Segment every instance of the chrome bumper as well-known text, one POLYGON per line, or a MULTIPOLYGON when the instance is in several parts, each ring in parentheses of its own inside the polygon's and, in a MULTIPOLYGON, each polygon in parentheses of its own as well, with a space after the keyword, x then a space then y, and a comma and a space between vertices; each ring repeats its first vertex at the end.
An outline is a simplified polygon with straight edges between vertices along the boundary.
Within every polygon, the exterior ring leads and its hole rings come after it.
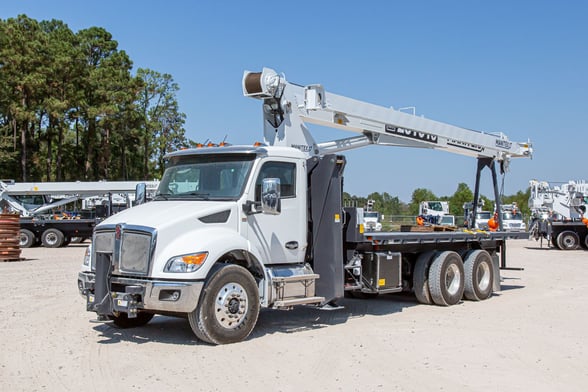
MULTIPOLYGON (((140 295, 141 300, 137 308, 154 312, 168 312, 189 313, 195 310, 198 303, 200 295, 204 285, 203 281, 166 281, 135 279, 119 277, 111 277, 110 282, 110 287, 116 287, 122 289, 121 291, 110 290, 114 301, 125 297, 130 292, 125 290, 126 287, 133 287, 132 295, 140 295)), ((80 272, 78 276, 78 288, 81 295, 87 299, 89 305, 95 302, 94 291, 95 274, 90 272, 80 272)))

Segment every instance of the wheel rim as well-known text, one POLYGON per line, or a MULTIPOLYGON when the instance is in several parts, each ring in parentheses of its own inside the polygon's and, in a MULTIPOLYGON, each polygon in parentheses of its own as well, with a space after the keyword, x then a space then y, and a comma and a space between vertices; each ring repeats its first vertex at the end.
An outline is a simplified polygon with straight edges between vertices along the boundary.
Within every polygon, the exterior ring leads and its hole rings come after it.
POLYGON ((458 293, 460 287, 461 279, 461 274, 459 269, 457 265, 451 264, 448 268, 445 277, 445 282, 447 291, 450 295, 454 295, 458 293))
POLYGON ((477 272, 477 276, 478 286, 481 291, 484 291, 489 287, 490 283, 490 268, 488 264, 486 263, 481 263, 478 267, 477 272))
POLYGON ((48 233, 45 237, 46 243, 49 245, 55 245, 57 242, 57 235, 53 233, 48 233))
POLYGON ((217 294, 215 304, 215 315, 216 319, 221 326, 228 329, 234 329, 240 326, 243 322, 247 313, 248 299, 245 289, 239 283, 228 283, 221 288, 217 294))
POLYGON ((28 236, 25 234, 21 233, 19 239, 19 246, 23 247, 24 246, 29 242, 28 236))
POLYGON ((562 242, 566 248, 573 248, 577 246, 577 242, 575 237, 572 235, 570 234, 566 234, 568 235, 564 235, 562 239, 562 242))

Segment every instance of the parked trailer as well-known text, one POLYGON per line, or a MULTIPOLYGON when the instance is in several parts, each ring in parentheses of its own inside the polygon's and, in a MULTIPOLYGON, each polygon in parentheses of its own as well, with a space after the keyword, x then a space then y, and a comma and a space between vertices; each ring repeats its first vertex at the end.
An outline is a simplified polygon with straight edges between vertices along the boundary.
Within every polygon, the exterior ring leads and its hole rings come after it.
POLYGON ((73 240, 78 239, 82 240, 91 238, 95 227, 102 219, 66 219, 62 220, 52 219, 20 218, 20 248, 28 248, 37 245, 41 245, 48 248, 55 248, 67 245, 73 240))
POLYGON ((211 147, 182 150, 166 155, 166 168, 155 197, 151 202, 125 210, 97 225, 78 278, 79 291, 86 299, 87 310, 96 313, 98 321, 129 327, 144 325, 156 314, 186 316, 194 333, 201 340, 215 345, 243 341, 254 328, 261 308, 289 309, 300 304, 332 309, 345 294, 364 298, 386 293, 413 291, 420 302, 445 306, 453 305, 462 299, 483 300, 500 288, 499 268, 506 268, 506 240, 516 238, 528 238, 527 233, 458 231, 434 232, 366 232, 362 208, 342 208, 343 176, 346 160, 339 152, 372 144, 439 149, 477 158, 475 201, 478 197, 480 171, 487 166, 491 170, 495 193, 498 199, 495 160, 506 165, 511 158, 532 156, 530 144, 510 142, 504 135, 472 131, 326 92, 320 85, 302 86, 290 83, 273 70, 265 69, 260 73, 246 72, 243 79, 244 95, 263 100, 264 145, 211 147), (306 126, 306 121, 358 133, 354 137, 317 144, 306 126))

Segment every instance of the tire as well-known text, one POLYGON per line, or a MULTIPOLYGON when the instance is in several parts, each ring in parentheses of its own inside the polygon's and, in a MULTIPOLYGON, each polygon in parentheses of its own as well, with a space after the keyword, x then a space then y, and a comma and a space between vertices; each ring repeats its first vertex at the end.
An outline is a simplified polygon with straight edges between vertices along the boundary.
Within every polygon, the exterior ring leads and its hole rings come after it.
POLYGON ((35 245, 36 239, 34 233, 27 229, 21 229, 20 231, 19 242, 20 248, 29 248, 35 245))
POLYGON ((464 295, 467 300, 478 301, 484 300, 490 297, 493 290, 494 272, 491 255, 486 251, 484 250, 473 250, 467 254, 464 260, 464 272, 465 276, 464 285, 464 295))
POLYGON ((202 341, 213 344, 225 344, 239 342, 247 338, 256 324, 260 309, 258 286, 252 275, 243 267, 236 265, 222 265, 214 271, 205 286, 200 298, 199 303, 195 310, 188 314, 189 323, 195 335, 202 341))
POLYGON ((127 313, 121 313, 117 316, 112 315, 108 316, 113 322, 117 327, 125 329, 128 328, 139 327, 147 324, 155 315, 151 313, 142 312, 138 312, 136 318, 129 318, 127 313))
POLYGON ((429 269, 428 282, 431 297, 434 303, 441 306, 449 306, 457 304, 463 298, 464 288, 464 270, 463 263, 460 256, 456 252, 450 251, 444 251, 439 253, 434 257, 429 269))
POLYGON ((427 251, 418 255, 413 274, 413 290, 418 301, 422 304, 434 304, 430 294, 428 279, 429 272, 431 261, 435 255, 435 251, 427 251))
POLYGON ((557 245, 559 249, 564 250, 574 250, 578 248, 579 244, 579 238, 578 234, 572 231, 567 230, 560 233, 557 237, 557 245))
POLYGON ((53 228, 49 228, 42 233, 41 240, 44 247, 51 248, 56 248, 61 247, 64 243, 65 238, 63 233, 58 230, 53 228))
POLYGON ((588 249, 588 234, 584 237, 583 246, 586 249, 588 249))
POLYGON ((555 248, 560 249, 555 236, 552 236, 550 240, 551 245, 555 248))

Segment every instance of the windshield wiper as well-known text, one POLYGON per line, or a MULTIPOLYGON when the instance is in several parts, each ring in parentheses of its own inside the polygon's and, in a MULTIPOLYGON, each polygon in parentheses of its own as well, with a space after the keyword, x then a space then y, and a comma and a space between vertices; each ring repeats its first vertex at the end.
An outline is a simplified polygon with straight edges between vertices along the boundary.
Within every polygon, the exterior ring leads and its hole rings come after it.
POLYGON ((168 200, 168 197, 172 195, 169 193, 160 193, 154 196, 153 200, 168 200))
POLYGON ((190 192, 186 192, 188 193, 184 193, 180 194, 183 196, 184 195, 194 196, 198 198, 200 198, 204 200, 208 200, 209 198, 210 193, 206 193, 190 192))

